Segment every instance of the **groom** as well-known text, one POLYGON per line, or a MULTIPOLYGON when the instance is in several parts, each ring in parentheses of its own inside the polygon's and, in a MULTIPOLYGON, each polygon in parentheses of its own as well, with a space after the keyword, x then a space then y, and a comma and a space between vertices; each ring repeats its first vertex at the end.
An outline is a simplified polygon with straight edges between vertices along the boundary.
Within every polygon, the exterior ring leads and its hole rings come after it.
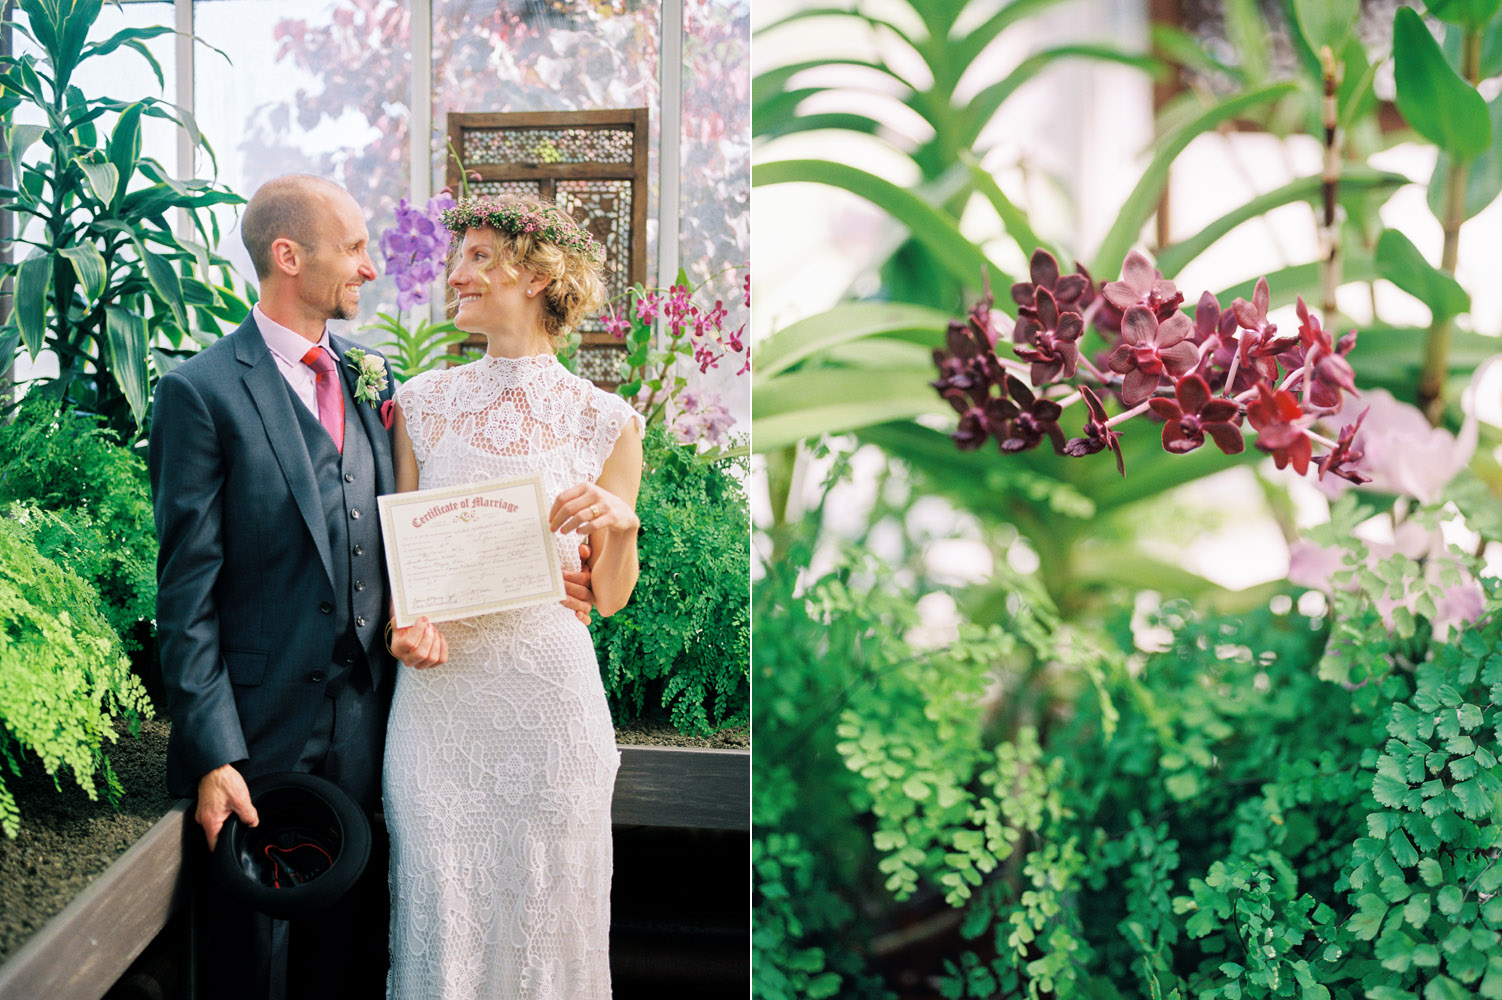
MULTIPOLYGON (((154 399, 149 458, 159 550, 158 633, 173 725, 168 752, 168 785, 174 795, 192 797, 210 851, 231 812, 253 826, 258 820, 245 781, 263 773, 290 770, 316 773, 342 787, 368 814, 378 807, 385 726, 398 659, 412 667, 437 666, 447 655, 442 636, 426 621, 385 638, 388 602, 376 496, 394 491, 390 439, 378 407, 393 394, 390 378, 377 387, 375 404, 355 400, 360 376, 346 356, 353 343, 327 333, 326 320, 355 318, 363 284, 376 278, 363 212, 345 190, 317 177, 295 175, 273 179, 256 192, 243 214, 242 234, 257 274, 262 298, 241 327, 162 377, 154 399)), ((306 920, 283 922, 228 904, 212 891, 200 892, 198 969, 205 997, 383 996, 386 948, 385 851, 376 851, 362 881, 336 908, 306 920)))

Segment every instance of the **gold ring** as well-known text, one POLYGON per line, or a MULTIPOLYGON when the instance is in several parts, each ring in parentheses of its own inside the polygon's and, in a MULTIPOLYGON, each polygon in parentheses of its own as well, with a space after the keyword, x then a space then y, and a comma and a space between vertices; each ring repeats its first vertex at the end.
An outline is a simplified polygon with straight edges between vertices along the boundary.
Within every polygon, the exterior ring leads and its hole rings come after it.
POLYGON ((593 519, 598 519, 600 515, 600 512, 597 506, 591 504, 590 511, 591 515, 593 519))

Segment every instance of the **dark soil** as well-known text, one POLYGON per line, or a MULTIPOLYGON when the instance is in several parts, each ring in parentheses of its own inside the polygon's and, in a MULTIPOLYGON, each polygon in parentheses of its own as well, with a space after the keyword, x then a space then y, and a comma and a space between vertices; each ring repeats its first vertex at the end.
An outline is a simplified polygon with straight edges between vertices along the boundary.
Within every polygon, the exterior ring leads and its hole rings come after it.
POLYGON ((105 752, 126 793, 116 809, 100 794, 98 801, 90 801, 68 773, 60 776, 60 793, 35 759, 24 760, 22 777, 4 772, 5 786, 15 794, 20 812, 20 833, 14 841, 0 834, 0 963, 146 832, 174 804, 165 787, 165 757, 169 723, 161 719, 143 722, 138 738, 123 732, 115 743, 105 745, 105 752))
MULTIPOLYGON (((164 719, 145 721, 137 738, 122 734, 117 742, 106 746, 106 753, 126 792, 116 810, 101 795, 98 801, 90 801, 67 774, 60 780, 60 794, 35 760, 24 762, 22 777, 5 772, 6 787, 16 795, 21 813, 21 829, 15 841, 0 835, 0 963, 7 958, 140 837, 174 804, 164 782, 166 745, 170 724, 164 719)), ((645 723, 617 730, 621 744, 748 749, 749 729, 745 725, 703 737, 685 736, 666 724, 645 723)))
POLYGON ((639 722, 635 726, 617 727, 617 740, 619 744, 740 749, 748 749, 750 745, 749 727, 745 725, 725 729, 705 737, 688 736, 680 733, 668 723, 639 722))

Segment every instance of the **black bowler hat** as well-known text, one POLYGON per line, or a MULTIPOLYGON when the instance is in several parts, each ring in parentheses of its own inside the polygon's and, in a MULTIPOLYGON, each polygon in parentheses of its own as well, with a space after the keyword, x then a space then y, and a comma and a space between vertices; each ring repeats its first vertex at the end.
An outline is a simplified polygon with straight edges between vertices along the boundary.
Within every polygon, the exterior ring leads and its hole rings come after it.
POLYGON ((250 827, 232 813, 221 829, 211 865, 222 887, 242 902, 275 918, 300 917, 335 904, 355 883, 367 863, 371 847, 371 830, 365 814, 345 792, 325 779, 304 773, 282 772, 258 776, 248 782, 250 796, 258 814, 258 826, 250 827))

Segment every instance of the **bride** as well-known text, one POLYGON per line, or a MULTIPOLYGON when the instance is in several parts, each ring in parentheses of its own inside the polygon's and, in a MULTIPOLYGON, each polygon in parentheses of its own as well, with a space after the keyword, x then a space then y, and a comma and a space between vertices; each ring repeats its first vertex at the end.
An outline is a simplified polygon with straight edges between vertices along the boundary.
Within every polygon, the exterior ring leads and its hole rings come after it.
MULTIPOLYGON (((418 1000, 467 997, 585 1000, 610 996, 608 933, 612 851, 610 802, 619 756, 589 631, 566 607, 550 604, 437 625, 448 661, 432 668, 401 670, 391 710, 384 766, 384 809, 391 836, 392 962, 387 995, 418 1000)), ((551 202, 466 199, 443 215, 444 225, 462 245, 449 282, 458 299, 457 327, 487 336, 487 353, 474 363, 417 376, 397 390, 394 451, 399 492, 541 472, 551 505, 550 524, 565 569, 579 569, 578 540, 588 540, 595 605, 607 616, 626 604, 638 575, 636 499, 641 476, 641 418, 625 401, 566 371, 554 355, 562 335, 603 304, 598 249, 587 234, 551 202)))

